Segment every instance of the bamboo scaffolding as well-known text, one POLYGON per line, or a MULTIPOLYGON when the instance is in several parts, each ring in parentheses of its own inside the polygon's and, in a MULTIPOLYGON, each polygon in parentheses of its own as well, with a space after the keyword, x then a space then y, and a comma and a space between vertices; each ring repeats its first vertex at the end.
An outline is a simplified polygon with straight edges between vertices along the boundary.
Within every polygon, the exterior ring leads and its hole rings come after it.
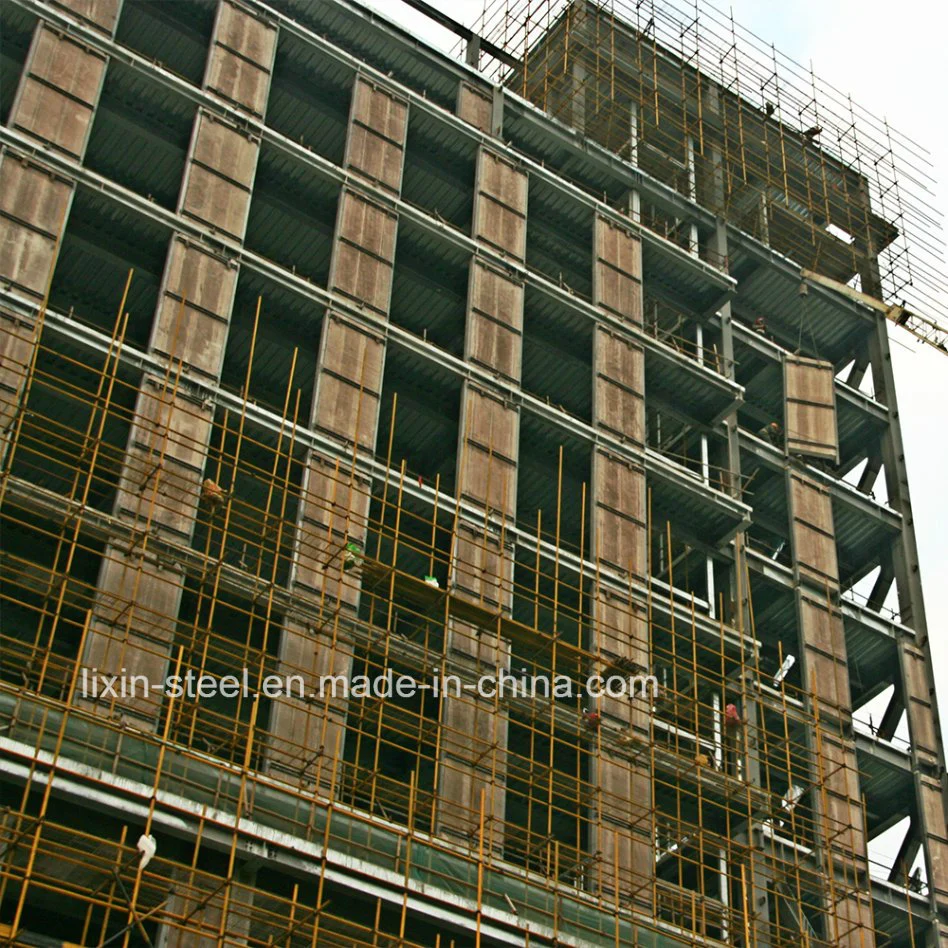
MULTIPOLYGON (((219 940, 246 927, 248 943, 379 944, 382 932, 408 946, 418 920, 406 896, 417 871, 435 888, 442 873, 430 852, 469 868, 472 924, 482 930, 498 901, 524 912, 508 885, 525 876, 552 897, 547 909, 529 908, 554 933, 577 925, 574 905, 595 906, 605 915, 609 943, 622 944, 633 927, 667 923, 684 943, 757 929, 746 899, 763 864, 799 908, 829 891, 838 898, 858 890, 859 874, 808 858, 796 846, 755 853, 747 827, 775 825, 781 814, 770 783, 808 772, 807 732, 821 727, 810 694, 783 682, 767 713, 760 693, 755 739, 742 746, 740 775, 700 756, 714 749, 713 724, 724 700, 761 680, 752 610, 737 610, 736 646, 728 644, 723 600, 715 612, 720 634, 708 642, 699 635, 697 598, 676 587, 681 548, 668 521, 654 522, 649 493, 647 525, 651 580, 640 597, 631 580, 619 592, 645 614, 643 649, 670 674, 653 712, 648 741, 604 723, 591 733, 584 721, 581 701, 518 695, 498 697, 492 708, 511 722, 507 747, 490 751, 490 782, 506 780, 508 813, 488 812, 485 794, 465 817, 476 830, 467 849, 437 836, 438 776, 449 729, 431 692, 415 703, 350 698, 344 738, 319 753, 317 767, 332 777, 291 781, 260 770, 270 743, 267 700, 242 696, 229 705, 192 707, 175 697, 159 700, 160 726, 150 734, 127 726, 120 697, 110 696, 105 717, 77 698, 85 636, 98 592, 76 567, 121 547, 96 540, 85 501, 115 491, 125 445, 112 435, 114 423, 131 423, 139 381, 120 374, 114 357, 88 373, 83 385, 45 371, 32 385, 99 412, 65 419, 42 408, 16 433, 16 464, 7 473, 3 523, 48 540, 55 552, 47 563, 13 551, 3 556, 4 604, 36 624, 23 635, 6 626, 0 632, 5 659, 0 692, 0 737, 53 752, 31 756, 19 802, 2 824, 2 887, 15 902, 8 937, 26 929, 24 911, 34 897, 51 892, 75 910, 84 939, 123 944, 155 938, 159 928, 219 940), (327 872, 334 847, 357 847, 362 859, 384 858, 359 842, 356 827, 391 834, 405 888, 397 911, 354 922, 334 900, 327 872), (102 837, 106 855, 91 853, 87 835, 56 804, 59 783, 75 779, 71 762, 81 755, 96 791, 115 794, 111 773, 132 746, 142 748, 134 779, 150 790, 143 825, 118 818, 102 837), (317 849, 317 892, 298 879, 279 894, 266 887, 264 871, 237 881, 245 850, 245 824, 268 824, 274 793, 287 802, 280 830, 317 849), (652 835, 656 868, 642 875, 613 860, 608 888, 598 883, 604 863, 586 844, 592 833, 612 832, 600 814, 627 805, 630 829, 652 835), (183 848, 137 869, 133 843, 142 829, 159 837, 169 794, 207 800, 203 817, 183 848), (650 804, 619 800, 589 781, 589 759, 606 753, 621 765, 650 772, 650 804), (49 860, 60 857, 96 881, 78 889, 49 860), (28 566, 44 581, 44 596, 15 582, 28 566), (29 667, 44 669, 23 688, 16 677, 29 667), (760 787, 746 779, 752 763, 764 772, 760 787), (223 864, 210 871, 210 837, 223 864), (43 624, 58 629, 54 651, 43 624), (47 505, 42 519, 32 513, 39 498, 47 505), (50 495, 64 505, 57 523, 50 495), (640 908, 643 899, 653 907, 651 923, 640 908)), ((124 620, 108 634, 121 643, 134 613, 136 627, 177 625, 172 671, 205 675, 247 667, 255 695, 275 666, 271 638, 291 616, 373 676, 392 666, 423 681, 434 670, 472 686, 475 679, 443 647, 443 630, 454 620, 511 643, 514 659, 536 674, 569 678, 576 696, 590 671, 605 663, 585 634, 602 616, 594 616, 589 588, 610 582, 582 528, 576 571, 563 559, 564 447, 558 448, 554 529, 545 536, 543 515, 517 527, 552 547, 518 559, 503 587, 514 609, 495 608, 428 585, 423 575, 450 575, 462 513, 436 479, 425 504, 404 492, 415 472, 393 454, 396 406, 386 435, 385 481, 359 483, 350 464, 336 464, 329 497, 305 495, 295 443, 301 402, 290 370, 276 440, 267 444, 243 414, 236 424, 222 411, 215 420, 208 463, 231 485, 224 509, 214 512, 194 495, 198 526, 195 547, 147 531, 138 544, 193 576, 194 619, 157 615, 128 598, 124 620), (295 516, 301 503, 327 513, 337 508, 345 484, 350 498, 347 518, 370 492, 368 533, 360 569, 340 573, 343 586, 361 591, 357 613, 345 614, 325 591, 310 599, 279 595, 300 537, 295 516)), ((802 806, 788 816, 792 841, 810 846, 821 827, 802 806)), ((292 752, 307 762, 325 733, 302 736, 292 752)), ((155 490, 148 499, 148 525, 172 502, 155 490)), ((792 943, 791 919, 771 919, 773 937, 792 943)), ((132 478, 148 475, 150 455, 126 461, 132 478)), ((180 388, 180 366, 168 359, 168 392, 180 388)), ((492 522, 482 511, 477 523, 484 552, 492 522)), ((167 431, 160 429, 153 446, 156 457, 166 450, 167 431)), ((114 348, 120 349, 125 316, 115 321, 114 348)), ((166 655, 158 637, 143 650, 166 655)), ((243 386, 245 401, 254 364, 251 357, 243 386)), ((746 574, 738 600, 751 597, 746 574)), ((98 515, 116 533, 122 522, 98 515)), ((582 521, 589 504, 582 486, 582 521)), ((507 518, 501 517, 502 557, 507 518)))

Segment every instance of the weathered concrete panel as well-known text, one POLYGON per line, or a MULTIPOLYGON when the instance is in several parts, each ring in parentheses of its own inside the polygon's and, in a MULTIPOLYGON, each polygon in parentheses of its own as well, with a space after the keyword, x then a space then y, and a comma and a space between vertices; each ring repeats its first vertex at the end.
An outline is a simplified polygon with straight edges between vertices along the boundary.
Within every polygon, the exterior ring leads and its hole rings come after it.
POLYGON ((356 432, 360 451, 374 452, 381 382, 384 360, 384 342, 332 313, 325 322, 321 359, 312 419, 315 426, 351 441, 356 432))
POLYGON ((508 516, 512 516, 516 506, 516 462, 469 441, 465 448, 459 471, 459 476, 462 486, 462 496, 466 499, 485 504, 493 511, 504 511, 508 516))
POLYGON ((590 779, 596 789, 593 803, 589 810, 590 828, 589 850, 600 855, 591 868, 593 890, 607 897, 616 898, 626 904, 630 901, 640 905, 651 904, 650 882, 654 869, 652 819, 647 802, 651 796, 650 778, 647 772, 630 768, 628 760, 612 757, 606 750, 592 757, 590 779))
POLYGON ((7 281, 38 300, 44 298, 49 282, 49 278, 56 254, 56 239, 7 218, 0 220, 0 272, 7 281))
POLYGON ((640 445, 644 444, 645 434, 644 381, 644 350, 630 340, 611 332, 603 326, 597 326, 594 331, 593 354, 594 385, 593 390, 593 416, 597 425, 624 439, 640 445))
POLYGON ((385 340, 369 332, 363 327, 350 322, 344 316, 330 312, 325 327, 324 366, 326 370, 348 379, 372 393, 379 394, 381 390, 385 340))
MULTIPOLYGON (((107 59, 53 30, 42 21, 37 24, 8 120, 9 126, 42 138, 45 144, 79 159, 83 156, 93 115, 101 89, 107 59)), ((7 155, 0 155, 0 279, 37 301, 44 299, 56 261, 58 236, 64 229, 74 187, 7 155)), ((31 362, 34 342, 30 328, 17 326, 0 367, 0 415, 5 425, 17 405, 25 378, 19 367, 31 362)), ((70 0, 62 5, 110 34, 117 20, 118 0, 70 0)), ((6 434, 0 435, 0 464, 5 456, 8 440, 6 434)))
POLYGON ((526 219, 528 179, 526 173, 484 147, 479 150, 476 177, 473 236, 518 259, 524 259, 526 243, 526 219))
POLYGON ((485 846, 499 850, 503 843, 503 821, 505 812, 508 717, 502 710, 499 702, 473 695, 453 696, 445 699, 442 722, 438 798, 438 833, 475 850, 478 846, 482 792, 484 798, 485 846))
POLYGON ((233 237, 240 238, 244 232, 250 193, 195 162, 189 168, 187 186, 182 203, 182 213, 195 218, 233 237))
POLYGON ((219 9, 215 40, 249 60, 268 69, 273 61, 277 39, 277 31, 275 27, 250 13, 247 8, 241 7, 226 0, 222 0, 219 9))
POLYGON ((404 143, 407 130, 407 122, 408 106, 406 101, 390 89, 374 83, 364 76, 358 76, 353 90, 352 121, 364 126, 383 138, 395 143, 404 143))
POLYGON ((220 375, 229 321, 237 280, 237 268, 177 235, 172 241, 165 270, 163 290, 151 342, 152 352, 184 359, 189 368, 215 378, 220 375))
POLYGON ((205 80, 205 87, 258 116, 264 116, 277 34, 276 28, 225 0, 219 4, 214 40, 208 62, 205 80))
POLYGON ((383 313, 387 313, 390 303, 397 223, 396 215, 352 192, 344 191, 340 205, 337 235, 330 276, 330 289, 362 302, 383 313))
POLYGON ((797 472, 791 472, 789 478, 789 500, 794 558, 801 579, 822 588, 828 583, 833 587, 838 587, 839 578, 831 499, 828 491, 806 476, 797 472))
POLYGON ((512 575, 513 567, 511 552, 503 548, 498 539, 459 523, 456 535, 454 553, 452 579, 455 590, 466 597, 495 608, 501 605, 509 607, 512 600, 512 587, 507 578, 512 575))
MULTIPOLYGON (((487 847, 501 854, 504 842, 508 717, 502 703, 468 694, 444 696, 438 776, 437 831, 462 845, 475 847, 483 797, 487 847)), ((457 483, 462 497, 480 507, 514 518, 516 510, 519 410, 496 395, 468 381, 463 386, 457 483)), ((470 268, 464 353, 466 358, 518 383, 521 369, 524 286, 475 257, 470 268)), ((449 584, 456 595, 482 604, 488 613, 509 613, 513 598, 514 556, 497 535, 486 530, 459 525, 455 535, 449 584)), ((499 240, 522 255, 525 244, 526 177, 507 163, 480 149, 475 204, 475 237, 485 237, 484 223, 494 215, 506 216, 511 229, 499 240), (509 200, 516 210, 497 202, 509 200)), ((448 654, 467 662, 480 675, 510 668, 510 646, 486 618, 484 627, 451 620, 445 644, 448 654)), ((499 231, 490 230, 487 239, 498 237, 499 231)))
MULTIPOLYGON (((366 544, 371 483, 354 473, 348 464, 331 461, 311 452, 304 472, 290 584, 295 594, 318 601, 327 612, 358 610, 362 567, 345 568, 345 543, 366 544)), ((311 424, 344 440, 359 454, 374 452, 386 341, 331 311, 324 320, 311 424)), ((398 216, 359 194, 344 189, 340 199, 329 282, 330 288, 384 314, 388 312, 398 216)), ((348 700, 341 699, 307 704, 294 699, 276 700, 271 717, 270 771, 298 785, 315 786, 332 796, 343 751, 348 700), (309 763, 300 764, 301 745, 317 745, 309 763)), ((371 176, 396 191, 400 187, 407 116, 407 102, 358 76, 352 100, 345 162, 348 169, 371 176)), ((282 631, 279 652, 281 668, 302 667, 310 678, 321 673, 350 675, 352 650, 338 634, 326 638, 289 622, 282 631)))
POLYGON ((25 322, 13 314, 0 310, 0 462, 5 456, 6 450, 12 430, 12 425, 21 401, 20 394, 26 381, 27 369, 33 354, 35 329, 33 322, 25 322))
MULTIPOLYGON (((129 553, 108 545, 105 551, 100 571, 96 596, 82 660, 89 673, 110 676, 143 676, 148 685, 158 685, 168 674, 170 652, 183 585, 183 576, 178 570, 163 568, 150 557, 135 552, 129 553)), ((130 714, 136 726, 148 730, 156 728, 163 695, 159 691, 151 692, 136 681, 134 693, 130 690, 133 683, 129 681, 125 696, 94 701, 91 697, 81 702, 98 713, 107 714, 116 713, 130 714)))
POLYGON ((469 301, 466 329, 465 356, 470 360, 498 372, 513 381, 519 380, 521 373, 522 351, 523 286, 476 259, 472 262, 470 274, 469 301))
POLYGON ((905 705, 908 715, 911 740, 916 752, 923 760, 934 767, 937 763, 940 740, 936 729, 933 702, 934 687, 924 651, 905 641, 900 646, 905 705))
POLYGON ((352 191, 344 191, 341 199, 338 224, 338 237, 370 254, 390 262, 394 259, 396 242, 397 216, 385 208, 352 191))
POLYGON ((377 259, 351 245, 340 242, 337 246, 333 261, 333 279, 331 289, 355 300, 360 301, 383 313, 387 312, 390 304, 392 276, 392 267, 391 263, 377 259))
POLYGON ((200 499, 200 486, 203 479, 204 458, 213 420, 212 410, 174 392, 172 383, 165 387, 164 380, 152 377, 146 379, 140 390, 125 463, 115 504, 116 512, 153 528, 162 527, 189 538, 200 499))
MULTIPOLYGON (((213 406, 184 396, 190 387, 174 380, 194 375, 219 378, 237 279, 237 266, 176 234, 171 240, 148 352, 158 356, 173 356, 176 361, 167 379, 147 374, 141 383, 115 506, 116 515, 140 525, 172 532, 178 539, 190 539, 201 504, 201 490, 213 420, 213 406)), ((222 119, 198 111, 189 151, 187 181, 180 200, 180 209, 240 239, 244 231, 247 205, 259 144, 222 119)), ((205 86, 262 115, 277 31, 225 0, 219 5, 205 86)), ((142 571, 132 583, 131 572, 104 565, 99 578, 99 590, 92 626, 108 621, 108 598, 128 593, 137 606, 136 635, 154 644, 154 657, 140 659, 156 670, 167 658, 180 602, 181 580, 170 581, 158 571, 142 571)), ((121 700, 122 708, 142 716, 146 726, 155 726, 158 703, 149 712, 121 700)), ((89 649, 101 649, 101 642, 94 636, 89 649)), ((209 516, 214 512, 205 504, 202 515, 209 516)), ((145 655, 145 647, 129 646, 145 655)))
POLYGON ((123 0, 56 0, 57 5, 66 9, 81 19, 85 20, 110 35, 114 32, 123 0))
POLYGON ((609 219, 597 217, 595 221, 595 229, 594 240, 597 260, 608 264, 617 270, 640 280, 642 275, 642 257, 640 240, 634 232, 619 226, 609 219))
POLYGON ((482 504, 486 503, 491 509, 513 515, 516 503, 516 462, 519 440, 519 412, 514 406, 506 404, 502 399, 469 383, 465 388, 460 421, 464 434, 459 461, 458 477, 462 496, 482 504))
POLYGON ((164 948, 214 948, 223 943, 235 945, 246 944, 250 931, 253 906, 253 889, 239 883, 245 881, 252 882, 253 873, 247 873, 251 877, 243 881, 239 864, 232 883, 221 892, 216 881, 183 869, 173 871, 173 885, 166 909, 166 920, 159 930, 158 943, 164 948), (183 928, 177 928, 174 922, 182 924, 183 928), (195 934, 195 928, 199 928, 202 934, 195 934), (227 908, 225 920, 225 892, 227 908))
POLYGON ((461 421, 466 438, 485 449, 509 459, 516 457, 519 438, 519 414, 515 408, 500 397, 476 386, 470 385, 468 390, 461 421))
POLYGON ((944 907, 948 906, 948 831, 946 827, 941 782, 933 777, 922 775, 918 780, 919 807, 925 832, 925 841, 928 858, 928 883, 940 906, 944 907))
POLYGON ((318 410, 314 423, 317 428, 334 434, 348 441, 357 441, 360 451, 373 452, 375 445, 379 399, 378 395, 360 387, 357 383, 324 372, 320 374, 318 410))
POLYGON ((457 109, 457 113, 460 118, 482 131, 489 134, 492 129, 492 98, 466 82, 460 82, 459 87, 457 109))
POLYGON ((337 747, 342 748, 348 700, 325 679, 351 675, 351 647, 344 641, 288 621, 283 630, 278 674, 298 678, 301 683, 300 692, 294 679, 289 693, 272 699, 270 718, 270 739, 265 767, 269 772, 299 786, 313 786, 326 793, 331 792, 336 775, 333 770, 337 747))
POLYGON ((787 354, 784 358, 785 422, 788 451, 793 454, 829 459, 834 463, 838 463, 838 438, 835 403, 834 367, 832 363, 787 354))
POLYGON ((470 361, 491 369, 512 381, 518 380, 521 373, 521 335, 472 311, 468 317, 468 331, 470 338, 470 351, 468 357, 470 361))
POLYGON ((324 598, 329 603, 337 602, 354 608, 358 602, 361 577, 358 571, 345 572, 344 549, 348 541, 358 542, 363 548, 366 541, 371 485, 363 478, 353 475, 347 466, 339 466, 313 455, 304 474, 292 579, 294 591, 301 595, 324 598))
POLYGON ((259 146, 259 140, 219 117, 202 110, 198 112, 198 121, 191 160, 209 168, 243 188, 252 188, 256 169, 259 146))
POLYGON ((77 42, 56 33, 41 24, 37 29, 24 69, 24 74, 9 123, 14 127, 35 136, 57 149, 77 158, 83 154, 107 62, 106 57, 87 49, 77 42))
POLYGON ((72 185, 67 181, 54 177, 44 170, 8 155, 2 155, 0 159, 0 214, 5 218, 11 218, 47 235, 55 240, 63 220, 65 211, 72 196, 72 185))
POLYGON ((875 931, 871 895, 867 892, 854 893, 850 890, 842 894, 838 894, 833 909, 835 920, 831 925, 836 930, 830 933, 834 944, 844 948, 872 948, 875 944, 875 931))
POLYGON ((602 451, 596 451, 593 458, 592 475, 592 492, 594 507, 591 540, 594 556, 640 579, 644 579, 647 567, 647 550, 645 474, 627 461, 613 457, 602 451))
POLYGON ((390 90, 375 84, 361 76, 355 80, 345 161, 348 167, 367 178, 396 193, 400 191, 401 185, 408 110, 407 102, 390 90))
POLYGON ((480 260, 476 258, 472 261, 469 285, 470 309, 518 332, 522 329, 524 292, 523 285, 480 260))
POLYGON ((618 227, 604 218, 596 217, 594 228, 594 240, 596 255, 593 273, 593 302, 614 314, 637 325, 641 325, 643 320, 643 304, 641 278, 641 243, 637 236, 631 232, 618 227))

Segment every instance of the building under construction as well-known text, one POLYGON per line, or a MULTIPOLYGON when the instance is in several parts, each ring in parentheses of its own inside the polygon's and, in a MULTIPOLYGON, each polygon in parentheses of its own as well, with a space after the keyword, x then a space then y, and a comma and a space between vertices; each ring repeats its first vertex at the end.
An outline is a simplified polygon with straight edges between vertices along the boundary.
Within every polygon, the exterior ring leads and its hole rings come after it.
POLYGON ((458 44, 449 54, 351 0, 8 0, 0 5, 0 593, 0 942, 19 945, 526 946, 948 946, 946 777, 887 331, 944 351, 944 280, 921 162, 912 143, 711 8, 676 0, 495 0, 473 30, 417 0, 397 8, 458 44), (403 690, 348 687, 384 677, 417 685, 403 690), (888 700, 870 723, 859 710, 888 700))

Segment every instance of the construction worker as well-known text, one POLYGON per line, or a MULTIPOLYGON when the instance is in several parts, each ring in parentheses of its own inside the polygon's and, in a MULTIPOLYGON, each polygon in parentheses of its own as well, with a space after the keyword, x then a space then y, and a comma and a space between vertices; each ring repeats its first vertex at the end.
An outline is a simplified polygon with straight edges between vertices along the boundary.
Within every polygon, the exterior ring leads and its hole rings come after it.
POLYGON ((766 319, 762 316, 755 319, 752 327, 754 332, 765 337, 767 336, 766 319))
POLYGON ((727 703, 724 710, 724 755, 727 772, 735 776, 739 775, 738 763, 742 746, 742 731, 744 723, 736 703, 727 703))
POLYGON ((770 441, 775 447, 783 447, 783 430, 781 425, 776 421, 772 421, 758 432, 758 436, 770 441))
POLYGON ((212 479, 208 477, 204 481, 202 485, 201 496, 202 500, 209 504, 212 515, 217 509, 227 498, 227 493, 212 479))
MULTIPOLYGON (((791 784, 788 788, 781 801, 781 809, 785 811, 788 817, 792 812, 803 795, 804 790, 800 785, 791 784)), ((778 825, 782 828, 785 824, 785 820, 781 819, 778 825)))
POLYGON ((596 731, 599 729, 601 722, 601 714, 593 709, 583 708, 582 715, 583 725, 587 730, 596 731))
POLYGON ((344 550, 343 565, 343 570, 347 572, 361 565, 363 561, 361 545, 355 541, 348 541, 344 550))

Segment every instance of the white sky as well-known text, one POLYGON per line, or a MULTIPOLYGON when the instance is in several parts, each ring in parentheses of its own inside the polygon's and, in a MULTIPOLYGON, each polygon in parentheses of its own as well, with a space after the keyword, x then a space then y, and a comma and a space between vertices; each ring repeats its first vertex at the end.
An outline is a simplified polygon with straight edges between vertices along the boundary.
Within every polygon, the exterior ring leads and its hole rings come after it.
MULTIPOLYGON (((900 0, 896 5, 882 0, 800 0, 779 4, 769 0, 732 0, 731 7, 736 21, 801 64, 812 63, 815 73, 876 115, 886 117, 893 127, 928 149, 937 185, 935 210, 943 216, 948 212, 948 70, 945 41, 948 30, 948 7, 935 0, 900 0)), ((945 515, 948 462, 948 357, 919 345, 906 332, 893 328, 890 334, 921 567, 931 645, 943 722, 948 721, 948 521, 945 515)), ((398 0, 369 0, 372 6, 435 45, 448 49, 457 41, 398 0)), ((485 6, 483 0, 430 0, 457 20, 473 26, 485 6)), ((941 234, 942 258, 946 256, 945 234, 941 234)), ((724 0, 716 0, 726 10, 724 0)))

